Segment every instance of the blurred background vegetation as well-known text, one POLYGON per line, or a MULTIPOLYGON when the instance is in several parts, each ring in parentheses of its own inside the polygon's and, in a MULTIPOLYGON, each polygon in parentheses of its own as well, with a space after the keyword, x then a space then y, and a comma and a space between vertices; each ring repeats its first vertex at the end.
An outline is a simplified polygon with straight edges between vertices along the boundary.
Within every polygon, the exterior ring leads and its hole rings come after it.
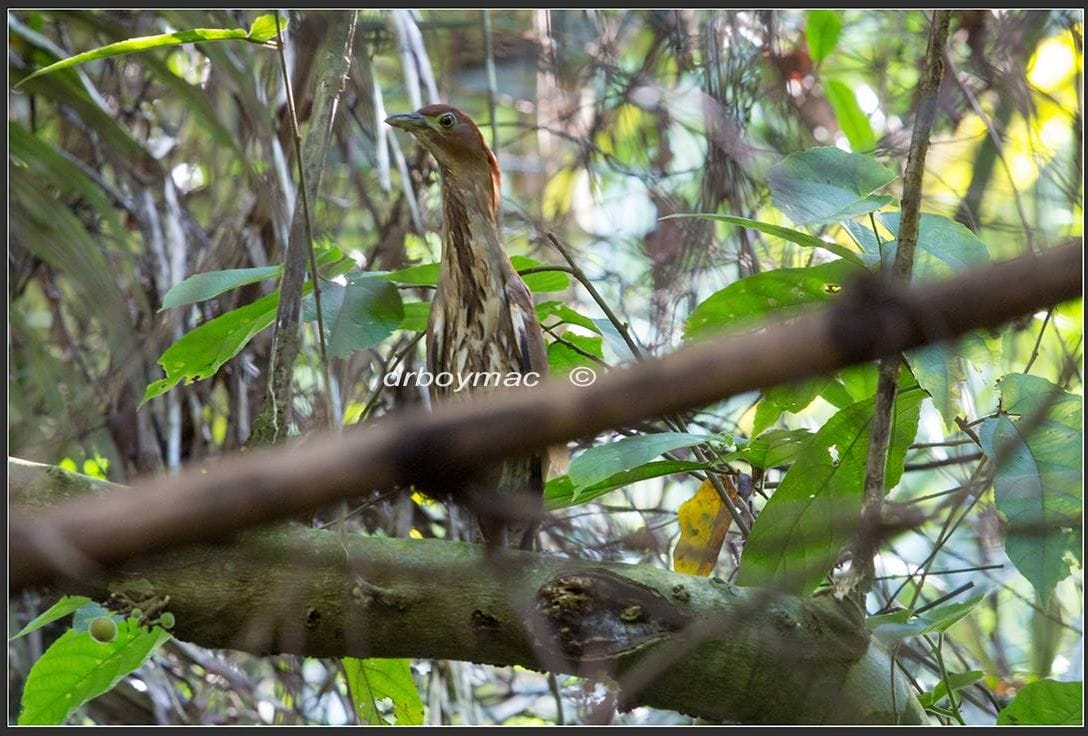
MULTIPOLYGON (((661 216, 694 212, 720 213, 790 224, 770 203, 765 171, 790 153, 821 144, 870 153, 899 173, 906 157, 928 27, 923 11, 501 10, 359 11, 355 46, 314 217, 316 232, 368 270, 390 271, 439 260, 437 173, 415 144, 381 123, 386 115, 443 100, 472 114, 495 149, 503 172, 503 220, 508 252, 562 265, 545 234, 555 232, 648 354, 664 354, 681 345, 685 318, 707 295, 753 272, 819 262, 822 254, 723 223, 661 216)), ((156 360, 183 332, 269 292, 271 283, 253 284, 188 308, 159 311, 166 290, 194 273, 281 263, 296 191, 294 156, 279 57, 273 48, 222 41, 117 57, 41 77, 9 93, 9 453, 121 482, 235 451, 246 441, 262 399, 271 332, 265 330, 212 378, 179 387, 137 409, 148 384, 163 376, 156 360)), ((953 217, 974 231, 998 261, 1082 235, 1082 14, 1078 11, 969 10, 956 12, 925 182, 923 210, 953 217)), ((173 641, 140 673, 80 712, 93 722, 337 723, 354 719, 335 662, 205 651, 173 641)), ((939 592, 976 579, 997 591, 949 637, 959 668, 986 672, 980 691, 964 705, 969 720, 993 723, 994 703, 1033 677, 1079 678, 1083 647, 1080 575, 1066 581, 1045 607, 1003 556, 994 507, 982 504, 937 567, 969 570, 932 579, 939 592)), ((679 475, 646 481, 559 512, 548 544, 575 555, 670 566, 678 504, 690 496, 698 481, 679 475)), ((192 28, 248 28, 258 12, 175 10, 9 12, 10 83, 62 57, 124 39, 192 28)), ((432 722, 555 722, 558 700, 535 672, 418 661, 412 665, 432 722)), ((379 389, 390 362, 421 366, 416 328, 408 324, 385 341, 332 363, 346 425, 421 400, 412 389, 379 389)), ((940 415, 927 406, 903 484, 909 498, 964 483, 969 470, 952 445, 940 415)), ((993 410, 996 376, 1023 368, 1040 333, 1038 317, 1000 336, 1005 348, 957 382, 957 401, 968 421, 993 410)), ((442 508, 417 494, 375 495, 361 500, 352 524, 399 536, 442 535, 442 508)), ((303 128, 313 96, 316 41, 343 13, 289 12, 287 55, 303 128)), ((1032 372, 1058 382, 1067 358, 1081 365, 1082 315, 1079 302, 1051 314, 1032 372)), ((322 426, 317 351, 308 330, 291 417, 299 433, 322 426)), ((612 718, 611 695, 602 684, 560 677, 561 700, 568 722, 612 718)), ((693 419, 699 429, 745 436, 751 431, 755 394, 710 407, 693 419)), ((904 536, 881 559, 884 575, 900 575, 930 551, 936 531, 904 536)), ((630 358, 614 337, 567 325, 566 339, 608 365, 630 358)), ((27 671, 47 643, 39 635, 9 646, 12 709, 27 671)), ((594 319, 605 315, 575 282, 554 298, 594 319)), ((637 709, 614 722, 681 723, 679 714, 637 709)), ((833 409, 819 400, 789 425, 818 428, 833 409)), ((25 622, 41 608, 29 594, 11 601, 13 618, 25 622)), ((728 541, 716 574, 728 577, 737 558, 728 541)), ((427 301, 427 290, 405 288, 403 297, 427 301)), ((1080 373, 1065 389, 1081 394, 1080 373)), ((850 244, 845 232, 821 233, 850 244)))

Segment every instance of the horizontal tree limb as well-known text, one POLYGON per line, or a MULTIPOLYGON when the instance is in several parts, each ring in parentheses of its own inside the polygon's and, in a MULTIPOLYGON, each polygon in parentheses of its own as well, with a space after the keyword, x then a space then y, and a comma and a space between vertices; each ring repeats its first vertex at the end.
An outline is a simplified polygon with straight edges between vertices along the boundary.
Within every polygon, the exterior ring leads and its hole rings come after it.
POLYGON ((537 389, 514 389, 474 401, 390 415, 337 437, 314 435, 301 444, 250 452, 222 460, 211 467, 191 467, 174 476, 157 478, 93 501, 79 499, 35 514, 15 514, 10 524, 10 586, 13 591, 65 575, 81 575, 99 565, 111 565, 182 543, 214 540, 232 532, 292 516, 342 498, 409 483, 463 497, 459 484, 473 469, 510 455, 650 418, 702 406, 736 394, 820 374, 977 329, 995 327, 1023 314, 1080 296, 1082 280, 1080 243, 966 272, 954 278, 906 289, 886 287, 874 279, 849 286, 836 305, 750 331, 688 346, 668 356, 611 371, 591 387, 578 387, 556 379, 537 389))
MULTIPOLYGON (((610 678, 619 684, 621 707, 653 706, 708 719, 758 723, 919 723, 926 720, 903 675, 893 672, 889 654, 869 636, 855 606, 827 595, 804 599, 645 566, 583 561, 449 541, 396 539, 351 535, 290 525, 244 534, 234 544, 186 547, 131 563, 109 576, 68 581, 64 592, 86 594, 102 600, 118 595, 149 609, 164 605, 175 617, 174 636, 208 648, 230 648, 259 654, 288 653, 317 657, 378 657, 452 659, 610 678)), ((83 495, 105 504, 123 488, 53 467, 9 460, 12 499, 16 506, 42 506, 83 495)))

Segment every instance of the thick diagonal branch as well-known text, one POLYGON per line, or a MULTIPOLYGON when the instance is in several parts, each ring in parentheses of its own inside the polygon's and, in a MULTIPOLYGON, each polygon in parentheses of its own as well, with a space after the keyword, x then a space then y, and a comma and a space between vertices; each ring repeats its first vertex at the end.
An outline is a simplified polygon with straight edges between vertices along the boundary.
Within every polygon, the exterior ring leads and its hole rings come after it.
POLYGON ((868 288, 847 287, 839 304, 745 333, 691 345, 671 355, 610 372, 591 387, 577 387, 556 379, 537 389, 516 389, 472 402, 385 417, 340 437, 314 437, 302 447, 251 452, 223 460, 209 468, 191 468, 91 502, 79 499, 34 515, 14 514, 10 526, 10 587, 18 589, 80 570, 65 567, 79 557, 107 566, 181 543, 209 540, 380 488, 412 483, 457 494, 457 481, 482 463, 651 418, 702 406, 739 393, 817 375, 921 345, 934 338, 930 320, 941 319, 941 339, 976 329, 994 327, 1024 314, 1081 295, 1082 251, 1079 242, 1033 257, 1013 260, 910 289, 870 284, 868 288), (59 560, 55 551, 61 542, 73 553, 59 560))

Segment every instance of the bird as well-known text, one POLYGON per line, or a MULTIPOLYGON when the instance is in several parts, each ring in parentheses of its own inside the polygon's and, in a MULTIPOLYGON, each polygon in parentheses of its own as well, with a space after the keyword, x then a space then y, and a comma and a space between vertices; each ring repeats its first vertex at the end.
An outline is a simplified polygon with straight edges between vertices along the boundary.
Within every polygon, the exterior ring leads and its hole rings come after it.
MULTIPOLYGON (((452 384, 444 387, 431 383, 432 400, 465 400, 482 390, 477 379, 462 387, 460 376, 515 373, 547 376, 548 364, 544 335, 529 290, 504 250, 499 219, 501 174, 496 157, 472 117, 452 105, 432 104, 413 112, 390 115, 384 122, 411 134, 435 159, 440 177, 442 209, 442 252, 440 269, 425 336, 426 368, 434 377, 445 371, 454 375, 452 384)), ((506 495, 491 508, 528 509, 523 500, 533 500, 533 508, 540 506, 548 467, 548 450, 512 457, 473 473, 467 496, 478 508, 490 493, 506 495)), ((487 546, 532 548, 536 535, 536 522, 483 513, 478 515, 478 536, 487 546)))

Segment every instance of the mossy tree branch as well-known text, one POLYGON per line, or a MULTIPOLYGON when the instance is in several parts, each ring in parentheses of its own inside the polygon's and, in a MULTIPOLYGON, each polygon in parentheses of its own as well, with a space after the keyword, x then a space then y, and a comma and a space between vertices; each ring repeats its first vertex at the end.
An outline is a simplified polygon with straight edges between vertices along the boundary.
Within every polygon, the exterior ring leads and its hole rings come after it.
MULTIPOLYGON (((257 654, 290 653, 318 657, 405 657, 460 660, 611 678, 618 683, 623 707, 653 706, 709 719, 759 723, 894 723, 893 702, 900 705, 899 723, 924 722, 924 714, 901 675, 893 679, 889 654, 868 636, 857 609, 826 596, 802 599, 644 566, 582 561, 448 541, 394 539, 341 534, 291 525, 247 533, 229 544, 182 548, 135 562, 101 577, 87 577, 60 583, 61 590, 104 599, 137 586, 146 600, 148 586, 176 617, 175 636, 205 647, 237 649, 257 654)), ((49 466, 9 459, 12 499, 17 506, 41 507, 82 495, 109 495, 117 486, 49 466)))

